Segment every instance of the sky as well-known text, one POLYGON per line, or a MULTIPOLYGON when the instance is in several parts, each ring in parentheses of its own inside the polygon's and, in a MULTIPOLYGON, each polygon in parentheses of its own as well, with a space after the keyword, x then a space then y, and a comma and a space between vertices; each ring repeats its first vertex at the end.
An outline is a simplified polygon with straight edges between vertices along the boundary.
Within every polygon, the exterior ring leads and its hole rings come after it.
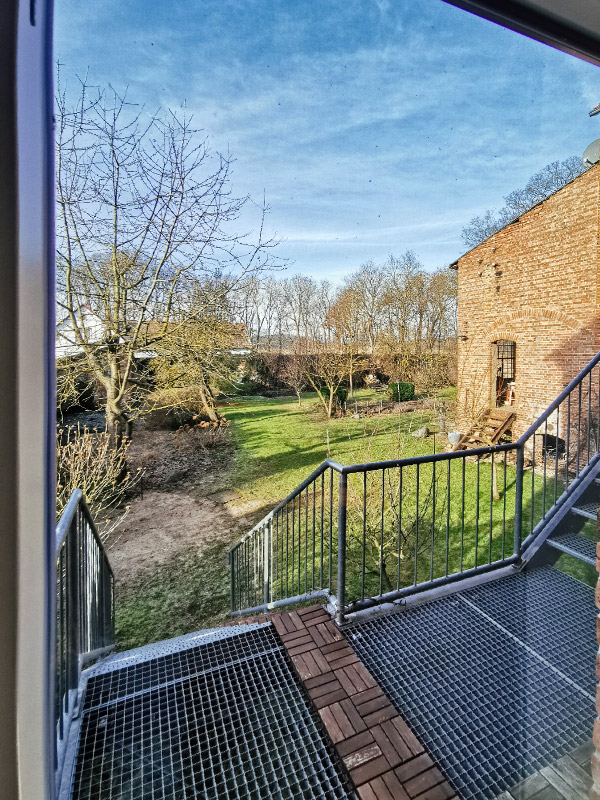
POLYGON ((233 155, 232 192, 253 198, 240 222, 245 231, 256 225, 263 196, 269 208, 266 231, 280 239, 277 254, 288 262, 288 274, 300 273, 337 282, 368 260, 379 262, 413 249, 427 270, 447 266, 466 250, 460 232, 474 215, 503 206, 503 198, 549 162, 580 154, 600 133, 600 117, 589 118, 588 111, 600 101, 598 68, 436 0, 145 0, 55 0, 55 57, 61 63, 61 80, 75 88, 77 75, 98 86, 111 85, 148 111, 185 108, 215 150, 233 155))

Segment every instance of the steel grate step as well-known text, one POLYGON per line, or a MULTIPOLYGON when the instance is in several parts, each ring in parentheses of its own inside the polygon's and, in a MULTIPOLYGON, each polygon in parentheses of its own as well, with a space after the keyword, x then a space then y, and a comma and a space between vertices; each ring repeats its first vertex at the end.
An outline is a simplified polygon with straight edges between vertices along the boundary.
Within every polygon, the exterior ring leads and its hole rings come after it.
POLYGON ((167 800, 201 798, 208 800, 258 798, 338 800, 352 796, 345 772, 325 734, 319 716, 307 700, 281 644, 270 624, 234 636, 94 676, 88 681, 72 787, 72 800, 99 800, 107 798, 167 800))
POLYGON ((576 558, 581 561, 590 565, 595 566, 596 562, 596 542, 573 533, 566 533, 549 538, 546 542, 549 546, 576 558))
POLYGON ((599 520, 598 519, 598 503, 579 503, 578 505, 572 507, 571 512, 576 515, 595 521, 599 520))
POLYGON ((493 581, 476 588, 351 627, 346 633, 353 647, 432 754, 464 800, 489 800, 590 739, 594 717, 595 606, 593 590, 556 570, 548 567, 493 581))

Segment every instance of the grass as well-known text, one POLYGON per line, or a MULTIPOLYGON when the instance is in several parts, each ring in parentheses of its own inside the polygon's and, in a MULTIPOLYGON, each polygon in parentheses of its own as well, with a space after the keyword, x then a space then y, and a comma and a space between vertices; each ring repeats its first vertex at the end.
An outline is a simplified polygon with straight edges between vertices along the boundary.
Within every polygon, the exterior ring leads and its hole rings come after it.
MULTIPOLYGON (((231 483, 245 499, 261 499, 270 504, 276 504, 288 494, 328 457, 328 436, 330 458, 343 464, 428 454, 433 451, 432 439, 418 440, 408 434, 423 426, 432 424, 432 413, 406 413, 399 415, 375 415, 356 420, 351 416, 327 420, 322 412, 316 393, 306 393, 301 406, 293 398, 261 399, 248 398, 242 401, 233 401, 222 409, 230 421, 236 449, 236 463, 231 483), (400 433, 401 453, 397 450, 400 433)), ((383 397, 372 391, 360 390, 355 392, 357 403, 370 403, 375 411, 383 397)))
MULTIPOLYGON (((399 521, 392 501, 399 493, 398 470, 388 470, 382 487, 380 471, 369 475, 367 515, 362 519, 362 475, 349 477, 347 585, 349 599, 378 594, 382 543, 385 568, 383 591, 429 579, 497 559, 512 552, 514 529, 515 468, 508 462, 497 470, 501 500, 491 500, 491 464, 465 461, 463 508, 462 459, 453 462, 448 473, 446 464, 438 466, 435 481, 431 464, 420 468, 420 510, 426 493, 430 495, 416 527, 416 468, 403 469, 403 518, 399 521), (367 575, 363 589, 359 566, 363 557, 363 529, 367 575), (397 558, 399 529, 403 540, 401 561, 397 558), (435 508, 431 497, 433 485, 437 491, 435 508)), ((434 438, 418 439, 410 435, 425 424, 436 430, 432 410, 326 420, 315 394, 306 393, 300 406, 294 398, 237 398, 222 409, 230 421, 236 461, 229 481, 243 501, 258 501, 257 519, 284 498, 329 456, 343 465, 432 454, 434 438)), ((119 647, 128 647, 223 623, 229 613, 229 575, 226 552, 233 542, 226 531, 222 540, 200 555, 183 553, 117 597, 117 626, 119 647)), ((304 499, 298 529, 304 531, 304 540, 296 540, 302 563, 299 572, 297 558, 292 568, 280 561, 278 579, 289 595, 304 591, 304 557, 320 566, 320 513, 316 512, 317 526, 314 541, 304 499)), ((555 489, 553 481, 526 472, 523 514, 523 538, 551 504, 555 489)), ((588 584, 595 582, 595 571, 564 555, 556 562, 559 568, 588 584)), ((324 553, 324 574, 331 568, 335 590, 337 517, 331 519, 332 549, 324 553)), ((361 389, 356 394, 357 402, 378 408, 382 395, 361 389)), ((451 401, 455 393, 450 387, 437 395, 442 401, 451 401)), ((330 522, 324 517, 323 534, 326 547, 330 522)))
POLYGON ((206 547, 200 556, 196 551, 181 553, 156 570, 144 575, 143 579, 131 584, 123 591, 118 588, 115 606, 116 612, 116 637, 119 650, 132 648, 222 624, 228 618, 230 609, 230 592, 226 550, 230 542, 226 541, 206 547))

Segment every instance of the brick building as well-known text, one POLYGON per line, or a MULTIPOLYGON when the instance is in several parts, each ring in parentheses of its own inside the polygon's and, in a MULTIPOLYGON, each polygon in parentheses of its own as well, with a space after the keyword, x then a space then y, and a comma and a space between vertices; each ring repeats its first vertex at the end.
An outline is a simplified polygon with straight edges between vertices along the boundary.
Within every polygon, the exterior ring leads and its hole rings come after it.
POLYGON ((600 215, 600 165, 596 165, 451 264, 458 271, 458 428, 464 432, 483 411, 500 407, 517 415, 511 427, 513 439, 519 437, 600 349, 600 256, 599 237, 600 215))

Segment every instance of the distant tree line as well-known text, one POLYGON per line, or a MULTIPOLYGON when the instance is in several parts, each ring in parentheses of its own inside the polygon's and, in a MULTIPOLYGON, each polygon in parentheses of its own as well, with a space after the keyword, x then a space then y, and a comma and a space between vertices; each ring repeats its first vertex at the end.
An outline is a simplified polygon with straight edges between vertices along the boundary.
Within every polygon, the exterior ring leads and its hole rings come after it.
POLYGON ((366 370, 376 370, 386 379, 415 381, 424 389, 447 384, 454 359, 457 289, 456 272, 446 269, 427 272, 411 250, 398 257, 390 256, 382 265, 369 261, 347 276, 339 287, 301 275, 286 277, 280 275, 254 274, 241 281, 230 297, 232 318, 245 324, 256 351, 252 363, 265 379, 293 389, 300 403, 303 390, 315 391, 327 416, 331 416, 339 398, 349 390, 352 397, 355 378, 366 370))
POLYGON ((411 250, 399 257, 390 256, 385 263, 366 262, 344 279, 341 286, 336 287, 326 280, 319 281, 303 275, 288 277, 278 274, 254 274, 241 281, 230 297, 232 318, 245 324, 254 345, 258 350, 295 350, 300 343, 326 343, 370 355, 383 350, 397 351, 408 347, 417 352, 429 351, 456 334, 456 272, 444 268, 431 272, 426 271, 411 250))

